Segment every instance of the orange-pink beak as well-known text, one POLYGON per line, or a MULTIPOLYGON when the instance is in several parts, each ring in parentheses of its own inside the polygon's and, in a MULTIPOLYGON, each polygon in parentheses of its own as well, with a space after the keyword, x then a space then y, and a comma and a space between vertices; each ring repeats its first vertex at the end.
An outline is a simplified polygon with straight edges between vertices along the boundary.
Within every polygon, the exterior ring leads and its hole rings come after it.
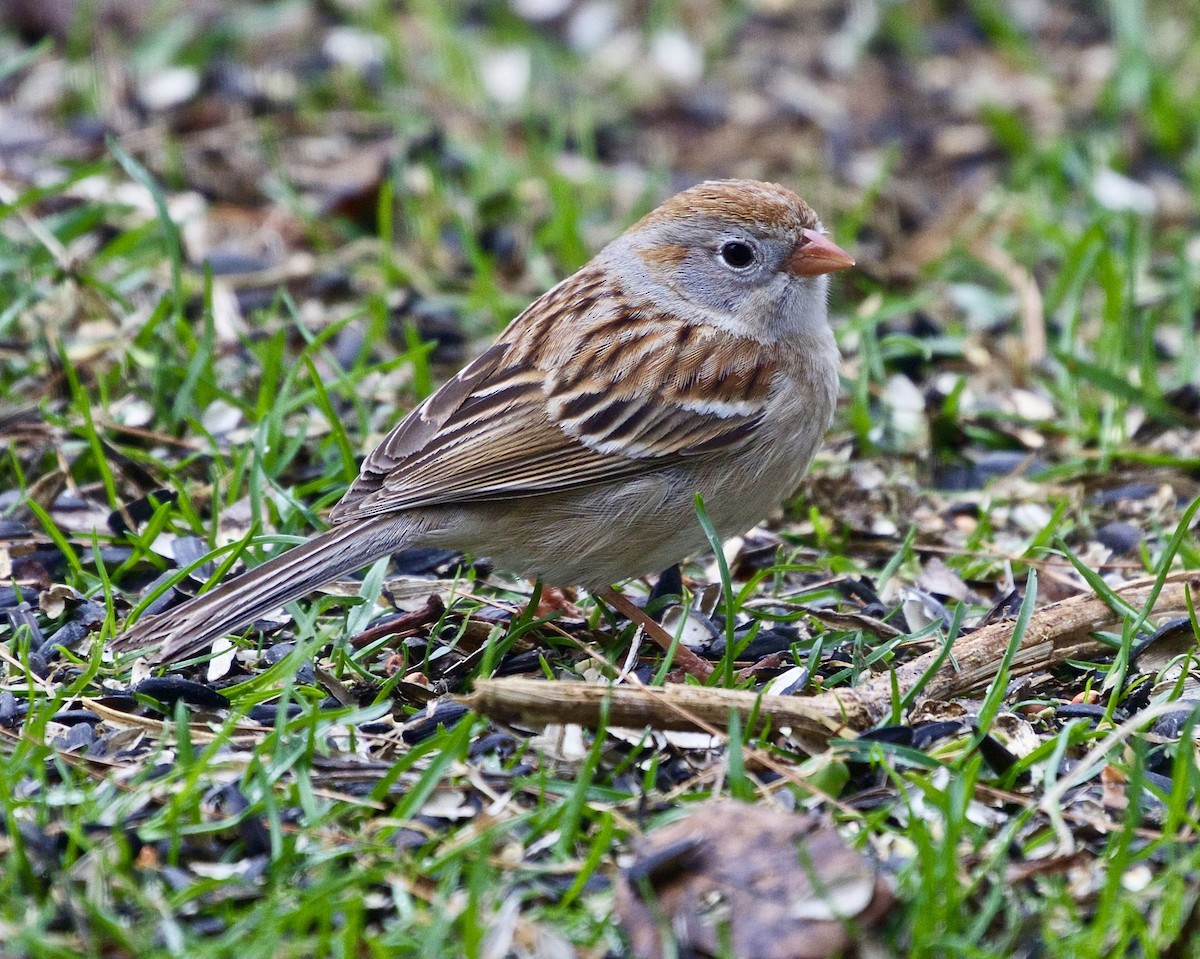
POLYGON ((805 229, 785 263, 785 270, 793 276, 816 276, 852 267, 855 263, 853 258, 823 234, 811 229, 805 229))

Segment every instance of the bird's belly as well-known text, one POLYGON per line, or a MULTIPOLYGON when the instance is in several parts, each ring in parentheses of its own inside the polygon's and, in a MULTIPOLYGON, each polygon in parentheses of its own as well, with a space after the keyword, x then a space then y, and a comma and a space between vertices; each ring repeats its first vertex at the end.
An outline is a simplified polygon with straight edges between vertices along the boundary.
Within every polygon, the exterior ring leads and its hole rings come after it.
POLYGON ((723 538, 743 532, 762 520, 794 490, 812 455, 814 443, 765 452, 756 469, 741 458, 724 463, 710 461, 698 466, 682 465, 615 484, 558 496, 532 497, 479 505, 458 514, 441 528, 455 533, 438 536, 434 531, 424 539, 461 548, 490 558, 500 570, 539 578, 550 584, 598 587, 628 578, 655 573, 709 547, 696 513, 696 496, 699 492, 717 534, 723 538))

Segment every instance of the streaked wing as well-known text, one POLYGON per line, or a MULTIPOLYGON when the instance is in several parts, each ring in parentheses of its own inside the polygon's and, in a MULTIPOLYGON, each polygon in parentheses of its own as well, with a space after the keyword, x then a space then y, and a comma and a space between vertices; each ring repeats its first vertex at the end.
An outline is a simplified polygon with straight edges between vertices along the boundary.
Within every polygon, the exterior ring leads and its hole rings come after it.
POLYGON ((651 310, 624 309, 590 324, 571 357, 546 369, 547 403, 551 420, 590 450, 640 459, 659 460, 700 455, 726 449, 747 439, 765 411, 778 369, 760 344, 699 324, 666 323, 651 310))
POLYGON ((597 484, 652 471, 681 459, 715 453, 746 441, 764 412, 776 372, 759 345, 701 325, 664 324, 648 306, 631 310, 623 297, 603 295, 604 277, 585 270, 539 299, 508 328, 499 341, 404 419, 364 461, 362 472, 333 513, 334 522, 426 506, 517 498, 597 484))

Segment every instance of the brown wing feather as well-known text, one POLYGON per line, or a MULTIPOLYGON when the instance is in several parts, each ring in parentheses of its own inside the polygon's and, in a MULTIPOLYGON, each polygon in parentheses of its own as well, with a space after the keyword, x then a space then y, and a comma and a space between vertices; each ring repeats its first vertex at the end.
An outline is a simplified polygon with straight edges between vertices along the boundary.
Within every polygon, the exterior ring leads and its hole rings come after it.
POLYGON ((548 408, 551 420, 590 449, 642 459, 694 456, 727 448, 744 441, 761 417, 778 371, 757 342, 733 337, 712 327, 693 325, 665 326, 651 314, 632 310, 597 324, 580 348, 579 361, 561 364, 547 373, 548 408))
POLYGON ((764 361, 761 345, 702 326, 666 327, 651 311, 616 307, 624 297, 602 295, 603 279, 586 270, 545 295, 513 322, 499 341, 406 417, 364 461, 362 472, 330 517, 335 522, 426 506, 516 498, 571 489, 650 472, 686 457, 710 454, 744 442, 760 418, 774 385, 775 365, 764 361), (553 339, 543 334, 550 323, 557 327, 553 339))

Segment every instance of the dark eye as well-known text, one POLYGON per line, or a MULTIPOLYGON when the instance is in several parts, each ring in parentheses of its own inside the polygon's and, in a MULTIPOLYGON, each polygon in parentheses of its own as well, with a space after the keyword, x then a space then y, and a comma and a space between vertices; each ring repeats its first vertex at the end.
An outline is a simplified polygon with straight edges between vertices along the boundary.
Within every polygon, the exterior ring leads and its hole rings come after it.
POLYGON ((724 243, 720 249, 719 254, 722 260, 729 266, 736 269, 743 269, 755 261, 755 252, 749 244, 741 241, 732 240, 724 243))

